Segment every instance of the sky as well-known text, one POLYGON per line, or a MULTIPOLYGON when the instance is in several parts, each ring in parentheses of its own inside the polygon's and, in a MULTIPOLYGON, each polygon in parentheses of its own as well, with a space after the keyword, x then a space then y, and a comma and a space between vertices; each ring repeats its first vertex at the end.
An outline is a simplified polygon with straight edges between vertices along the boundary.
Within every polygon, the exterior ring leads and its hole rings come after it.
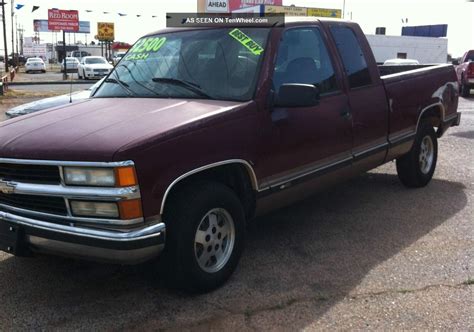
MULTIPOLYGON (((345 16, 360 24, 366 34, 375 34, 375 27, 387 27, 387 35, 401 35, 402 19, 408 18, 408 25, 448 24, 448 52, 455 56, 461 56, 467 49, 474 49, 474 2, 462 0, 293 0, 283 0, 283 4, 310 7, 342 9, 345 2, 345 16)), ((90 0, 14 0, 15 4, 22 4, 26 6, 16 12, 18 24, 23 26, 25 30, 25 36, 33 36, 33 19, 47 19, 47 8, 72 9, 79 10, 79 20, 91 21, 91 27, 92 33, 86 38, 89 43, 95 34, 98 21, 115 23, 116 40, 131 43, 135 42, 139 37, 147 33, 165 27, 165 12, 195 12, 197 7, 197 0, 90 0), (33 5, 41 6, 39 10, 30 13, 33 5), (120 17, 117 13, 127 13, 127 16, 120 17), (86 10, 94 10, 87 14, 86 10), (158 17, 152 19, 153 14, 158 17), (102 12, 111 12, 106 15, 102 12), (142 15, 139 19, 136 15, 142 15)), ((7 4, 7 40, 11 46, 11 37, 10 4, 12 0, 4 0, 7 4)), ((42 42, 52 42, 52 33, 40 33, 42 42)), ((76 35, 76 40, 86 41, 85 35, 76 35)), ((0 39, 3 47, 3 35, 0 39)))

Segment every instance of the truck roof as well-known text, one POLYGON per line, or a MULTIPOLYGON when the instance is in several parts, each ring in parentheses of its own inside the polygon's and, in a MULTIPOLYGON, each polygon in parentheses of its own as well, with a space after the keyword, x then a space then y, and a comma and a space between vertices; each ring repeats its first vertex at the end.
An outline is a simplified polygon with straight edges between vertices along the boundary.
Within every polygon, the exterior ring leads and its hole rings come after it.
MULTIPOLYGON (((297 26, 303 23, 329 22, 336 22, 348 24, 357 24, 353 21, 334 18, 327 18, 308 16, 290 16, 285 18, 285 26, 297 26)), ((175 27, 171 28, 166 28, 157 30, 149 33, 144 36, 150 36, 162 33, 166 33, 182 31, 196 30, 209 29, 214 29, 209 27, 175 27)))

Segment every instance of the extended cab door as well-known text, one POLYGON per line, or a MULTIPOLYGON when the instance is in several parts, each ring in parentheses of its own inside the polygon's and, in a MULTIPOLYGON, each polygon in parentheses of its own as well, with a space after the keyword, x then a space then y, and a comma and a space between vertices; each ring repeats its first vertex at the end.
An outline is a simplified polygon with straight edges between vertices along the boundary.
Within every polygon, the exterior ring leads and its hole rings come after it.
POLYGON ((357 25, 345 23, 329 23, 329 29, 335 43, 346 74, 346 85, 353 122, 353 153, 356 161, 363 159, 368 162, 370 168, 384 161, 386 150, 388 146, 387 136, 388 132, 388 104, 384 87, 379 75, 375 60, 365 37, 357 25))
POLYGON ((282 188, 294 185, 318 174, 323 171, 327 172, 333 168, 350 164, 352 140, 352 124, 351 119, 348 115, 348 99, 340 84, 341 74, 329 53, 324 34, 318 26, 308 26, 287 28, 283 33, 278 52, 273 77, 273 89, 277 97, 281 85, 287 83, 315 84, 320 90, 320 101, 318 105, 307 107, 281 107, 275 106, 270 112, 269 128, 270 133, 264 143, 266 155, 260 162, 259 168, 266 174, 261 184, 263 189, 282 188))

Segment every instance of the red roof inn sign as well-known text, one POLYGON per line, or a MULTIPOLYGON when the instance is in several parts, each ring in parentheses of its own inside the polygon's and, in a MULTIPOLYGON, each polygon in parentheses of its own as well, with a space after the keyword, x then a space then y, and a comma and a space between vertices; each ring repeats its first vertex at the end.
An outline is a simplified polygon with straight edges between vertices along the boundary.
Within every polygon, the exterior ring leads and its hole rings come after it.
POLYGON ((79 31, 79 15, 77 10, 70 10, 48 9, 48 29, 54 31, 65 30, 63 31, 75 32, 79 31))

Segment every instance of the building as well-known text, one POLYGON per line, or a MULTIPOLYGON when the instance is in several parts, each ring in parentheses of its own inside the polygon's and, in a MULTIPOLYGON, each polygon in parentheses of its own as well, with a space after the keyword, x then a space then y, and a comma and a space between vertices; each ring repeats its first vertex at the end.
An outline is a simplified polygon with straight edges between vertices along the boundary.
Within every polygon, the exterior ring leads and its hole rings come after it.
POLYGON ((372 35, 366 35, 377 62, 382 63, 386 60, 396 58, 413 59, 417 60, 421 64, 446 63, 448 55, 448 39, 444 38, 424 37, 402 36, 372 35))

